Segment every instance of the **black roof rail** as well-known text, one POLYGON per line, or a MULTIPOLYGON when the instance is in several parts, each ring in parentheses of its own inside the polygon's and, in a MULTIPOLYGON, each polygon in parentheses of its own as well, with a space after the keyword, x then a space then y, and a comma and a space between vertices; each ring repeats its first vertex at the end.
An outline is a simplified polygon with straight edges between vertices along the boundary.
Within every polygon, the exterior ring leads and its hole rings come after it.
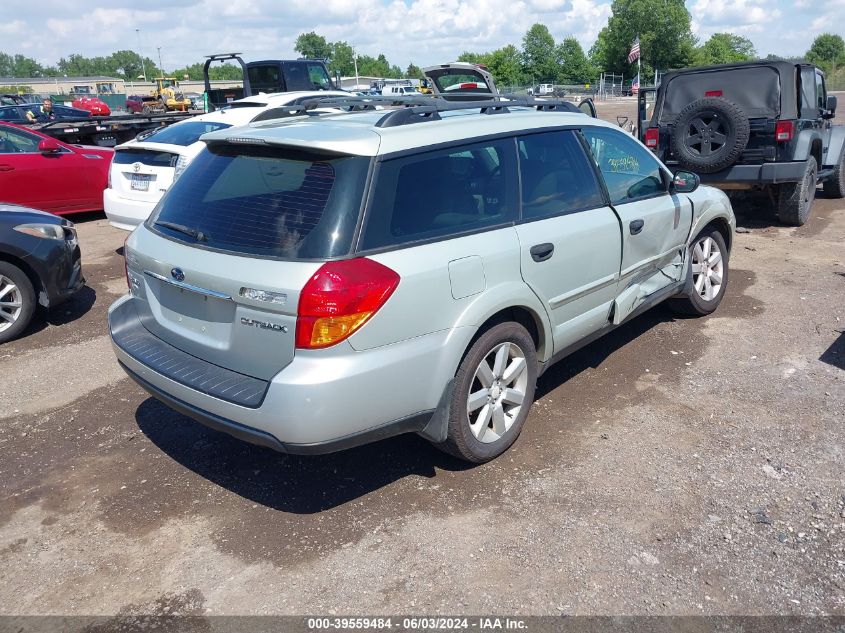
POLYGON ((349 96, 305 97, 295 103, 283 105, 271 109, 255 118, 253 122, 263 121, 317 113, 312 111, 322 108, 335 108, 351 112, 369 111, 375 110, 378 106, 397 109, 388 110, 375 124, 379 128, 393 127, 437 120, 441 120, 440 113, 445 112, 467 110, 477 110, 488 115, 509 113, 513 107, 532 108, 544 112, 571 112, 585 114, 572 102, 560 100, 547 100, 505 95, 487 100, 473 101, 453 101, 421 95, 400 97, 349 96))

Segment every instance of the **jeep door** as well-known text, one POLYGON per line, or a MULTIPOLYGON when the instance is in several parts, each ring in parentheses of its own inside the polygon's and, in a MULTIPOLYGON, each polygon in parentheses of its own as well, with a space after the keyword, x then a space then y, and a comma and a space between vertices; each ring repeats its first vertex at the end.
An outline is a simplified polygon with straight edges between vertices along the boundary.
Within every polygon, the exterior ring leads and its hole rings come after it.
POLYGON ((616 296, 618 275, 621 263, 622 243, 619 221, 605 199, 600 182, 577 132, 572 130, 558 130, 518 137, 522 204, 521 219, 517 227, 521 253, 521 269, 523 278, 544 304, 552 324, 555 354, 607 324, 611 306, 616 296))
POLYGON ((686 245, 692 223, 692 204, 686 196, 669 192, 670 174, 642 144, 625 134, 609 128, 585 127, 583 132, 606 186, 611 204, 618 216, 622 231, 622 259, 619 271, 619 294, 617 298, 613 321, 618 324, 657 292, 681 280, 686 253, 686 245))

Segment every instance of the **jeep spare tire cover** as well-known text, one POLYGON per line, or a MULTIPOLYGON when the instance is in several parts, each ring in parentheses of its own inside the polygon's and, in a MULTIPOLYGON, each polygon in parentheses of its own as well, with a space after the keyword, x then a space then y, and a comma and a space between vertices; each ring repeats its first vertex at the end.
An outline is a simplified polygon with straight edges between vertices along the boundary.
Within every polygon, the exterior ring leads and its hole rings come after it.
POLYGON ((724 99, 715 97, 696 100, 682 109, 678 115, 672 137, 671 146, 673 155, 681 165, 695 171, 711 173, 727 168, 739 159, 748 142, 750 131, 748 118, 740 107, 733 103, 724 99))

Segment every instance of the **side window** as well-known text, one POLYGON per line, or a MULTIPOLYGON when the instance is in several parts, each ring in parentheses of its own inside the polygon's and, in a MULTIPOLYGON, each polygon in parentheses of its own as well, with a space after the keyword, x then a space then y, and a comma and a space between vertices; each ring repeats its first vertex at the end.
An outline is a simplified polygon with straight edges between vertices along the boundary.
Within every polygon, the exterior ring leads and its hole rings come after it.
POLYGON ((361 243, 361 249, 379 248, 418 240, 441 237, 515 221, 517 214, 516 158, 513 138, 384 161, 380 166, 361 243))
POLYGON ((819 109, 826 109, 827 105, 826 104, 826 92, 825 88, 824 77, 820 73, 816 72, 816 97, 817 105, 819 109))
POLYGON ((525 220, 571 213, 605 205, 599 183, 575 132, 566 130, 536 134, 518 138, 519 159, 522 188, 522 216, 525 220))
POLYGON ((40 138, 19 130, 4 127, 0 127, 0 154, 21 153, 37 153, 40 138))
POLYGON ((626 134, 612 130, 593 128, 584 128, 583 133, 588 142, 595 160, 605 181, 612 204, 620 204, 642 198, 658 195, 667 191, 660 165, 649 151, 626 134))

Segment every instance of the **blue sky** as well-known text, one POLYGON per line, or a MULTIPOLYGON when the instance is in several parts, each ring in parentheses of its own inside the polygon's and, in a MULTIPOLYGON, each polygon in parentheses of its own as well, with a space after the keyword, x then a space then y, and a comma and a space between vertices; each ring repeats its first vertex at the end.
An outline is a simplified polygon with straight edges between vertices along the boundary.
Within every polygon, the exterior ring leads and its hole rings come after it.
MULTIPOLYGON (((48 65, 73 52, 88 56, 105 55, 122 48, 134 49, 157 61, 159 46, 164 66, 170 69, 203 60, 203 56, 215 52, 242 52, 247 59, 292 57, 295 38, 301 32, 314 30, 332 40, 347 40, 362 54, 385 53, 390 61, 404 67, 411 61, 419 65, 449 61, 465 50, 483 52, 511 43, 517 44, 533 22, 545 23, 557 40, 573 34, 587 50, 610 14, 610 2, 605 0, 288 0, 183 0, 178 3, 168 0, 89 0, 83 5, 63 0, 44 0, 32 3, 4 2, 0 5, 0 50, 7 53, 22 53, 48 65)), ((845 35, 845 0, 688 0, 695 34, 703 40, 716 31, 734 32, 752 39, 759 54, 799 55, 805 52, 816 35, 825 31, 845 35)))

